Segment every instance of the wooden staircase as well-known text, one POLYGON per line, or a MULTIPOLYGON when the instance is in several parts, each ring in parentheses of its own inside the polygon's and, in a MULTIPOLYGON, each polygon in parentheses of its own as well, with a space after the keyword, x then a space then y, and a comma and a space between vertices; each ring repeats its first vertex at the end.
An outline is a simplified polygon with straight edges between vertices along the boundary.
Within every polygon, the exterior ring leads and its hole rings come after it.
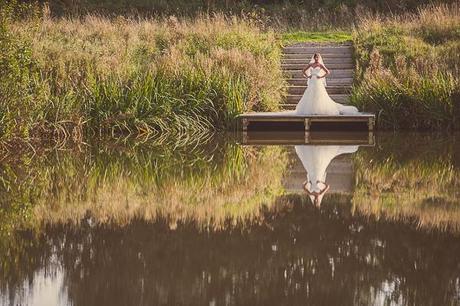
POLYGON ((302 70, 307 64, 314 53, 320 53, 323 58, 325 66, 329 69, 331 73, 327 78, 327 84, 326 89, 332 99, 338 103, 347 104, 349 100, 351 88, 353 81, 354 66, 352 57, 353 51, 351 44, 329 44, 299 43, 294 45, 288 46, 283 49, 282 68, 285 76, 289 84, 288 95, 282 106, 283 109, 288 110, 294 109, 301 98, 307 86, 307 79, 302 76, 302 70))

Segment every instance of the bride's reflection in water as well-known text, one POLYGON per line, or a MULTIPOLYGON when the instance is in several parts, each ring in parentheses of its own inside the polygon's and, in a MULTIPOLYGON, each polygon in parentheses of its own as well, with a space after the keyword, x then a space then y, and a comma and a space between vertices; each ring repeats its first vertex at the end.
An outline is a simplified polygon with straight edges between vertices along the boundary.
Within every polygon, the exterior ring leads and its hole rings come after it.
POLYGON ((307 174, 307 179, 303 183, 303 188, 315 206, 320 207, 323 198, 326 192, 330 189, 330 185, 326 183, 327 169, 333 159, 341 155, 354 153, 358 150, 359 146, 355 145, 341 146, 343 145, 295 145, 295 151, 303 166, 307 174))

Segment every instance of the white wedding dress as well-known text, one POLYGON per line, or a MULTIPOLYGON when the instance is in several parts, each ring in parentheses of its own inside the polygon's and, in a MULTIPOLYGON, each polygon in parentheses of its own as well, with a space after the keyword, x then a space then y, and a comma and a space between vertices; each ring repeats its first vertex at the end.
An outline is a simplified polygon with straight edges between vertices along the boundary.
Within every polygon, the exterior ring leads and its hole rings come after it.
POLYGON ((337 103, 330 98, 326 90, 324 78, 319 79, 322 70, 319 66, 315 68, 311 68, 311 78, 308 82, 308 86, 296 107, 295 114, 302 115, 329 115, 333 116, 340 115, 352 115, 360 113, 357 108, 353 106, 348 106, 337 103))
MULTIPOLYGON (((355 145, 297 145, 295 148, 296 153, 302 164, 307 174, 307 186, 309 192, 320 192, 326 182, 327 169, 332 160, 338 156, 344 154, 349 154, 354 153, 358 150, 359 146, 355 145)), ((314 201, 311 195, 310 198, 314 201)), ((321 201, 322 195, 319 201, 321 201)))

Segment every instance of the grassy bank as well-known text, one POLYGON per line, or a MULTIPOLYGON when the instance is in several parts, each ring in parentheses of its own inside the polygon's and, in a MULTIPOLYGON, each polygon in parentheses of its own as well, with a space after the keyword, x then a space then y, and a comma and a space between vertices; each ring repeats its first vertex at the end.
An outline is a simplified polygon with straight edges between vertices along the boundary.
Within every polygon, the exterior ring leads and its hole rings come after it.
POLYGON ((127 19, 122 17, 111 19, 89 15, 76 19, 50 19, 45 11, 44 17, 15 21, 3 20, 1 37, 3 50, 0 60, 4 71, 1 76, 0 107, 0 140, 5 143, 12 139, 51 138, 72 138, 80 142, 93 135, 108 135, 115 136, 120 134, 153 135, 162 132, 190 137, 211 130, 228 128, 235 115, 248 110, 275 110, 282 94, 283 81, 279 65, 280 52, 279 43, 272 31, 262 32, 254 24, 235 18, 231 19, 220 16, 198 18, 192 21, 179 21, 174 18, 161 20, 147 19, 127 19))
POLYGON ((301 42, 318 43, 342 43, 351 41, 352 37, 351 32, 337 31, 310 32, 302 31, 289 31, 281 34, 283 45, 287 45, 301 42))
MULTIPOLYGON (((273 26, 274 17, 264 10, 250 17, 231 9, 232 3, 224 3, 228 10, 223 15, 205 15, 196 7, 191 15, 184 14, 180 19, 167 15, 168 9, 155 8, 158 3, 150 2, 152 11, 159 12, 153 19, 133 14, 142 8, 117 10, 116 2, 97 4, 91 1, 78 2, 72 9, 58 8, 52 0, 50 8, 19 5, 2 0, 0 18, 0 149, 14 151, 18 145, 29 147, 46 140, 59 145, 69 140, 82 143, 93 137, 115 137, 130 135, 152 138, 167 134, 177 138, 206 138, 214 131, 228 128, 236 115, 245 111, 275 111, 283 95, 284 83, 280 68, 280 45, 301 41, 341 42, 353 39, 356 47, 357 75, 352 102, 362 110, 378 113, 380 128, 418 128, 422 129, 459 128, 460 105, 459 56, 459 6, 437 6, 397 17, 375 17, 372 5, 349 17, 348 29, 359 20, 354 32, 340 31, 341 26, 318 14, 314 19, 318 26, 302 31, 304 23, 300 20, 296 28, 288 24, 273 26), (311 29, 326 29, 322 23, 336 26, 333 30, 314 33, 311 29), (68 11, 71 17, 50 18, 68 11), (108 16, 85 14, 99 10, 108 16), (123 11, 126 16, 115 16, 123 11)), ((324 11, 325 6, 319 6, 319 10, 333 18, 334 11, 324 11)), ((349 8, 357 9, 359 2, 349 8)), ((272 8, 282 5, 274 2, 272 8)), ((217 1, 216 7, 223 4, 217 1)))
POLYGON ((355 0, 342 1, 338 0, 255 0, 238 1, 234 0, 193 0, 189 1, 177 0, 140 0, 128 1, 124 0, 106 1, 87 0, 67 1, 51 0, 49 3, 53 16, 78 16, 89 13, 95 13, 110 16, 124 15, 156 17, 172 16, 191 18, 204 14, 224 14, 228 16, 236 16, 256 21, 261 26, 284 30, 290 29, 311 31, 338 30, 350 30, 352 26, 356 24, 356 17, 372 13, 391 14, 402 11, 413 11, 420 5, 431 3, 439 3, 452 2, 456 0, 405 0, 401 1, 355 0))
POLYGON ((420 9, 416 14, 407 14, 390 18, 363 18, 354 31, 353 36, 357 66, 357 79, 353 91, 352 102, 362 110, 376 112, 379 116, 378 124, 382 128, 406 128, 431 129, 460 128, 460 4, 450 6, 442 5, 420 9))

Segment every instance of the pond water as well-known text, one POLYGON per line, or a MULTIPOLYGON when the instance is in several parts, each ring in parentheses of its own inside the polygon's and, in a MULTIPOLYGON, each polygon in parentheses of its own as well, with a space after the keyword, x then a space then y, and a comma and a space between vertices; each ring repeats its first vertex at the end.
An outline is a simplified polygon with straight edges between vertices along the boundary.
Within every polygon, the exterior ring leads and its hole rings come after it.
POLYGON ((210 139, 200 144, 143 143, 134 145, 118 144, 101 144, 24 156, 9 157, 0 162, 0 259, 0 305, 460 305, 460 136, 420 134, 382 134, 292 135, 257 134, 236 138, 231 135, 223 140, 210 139))

